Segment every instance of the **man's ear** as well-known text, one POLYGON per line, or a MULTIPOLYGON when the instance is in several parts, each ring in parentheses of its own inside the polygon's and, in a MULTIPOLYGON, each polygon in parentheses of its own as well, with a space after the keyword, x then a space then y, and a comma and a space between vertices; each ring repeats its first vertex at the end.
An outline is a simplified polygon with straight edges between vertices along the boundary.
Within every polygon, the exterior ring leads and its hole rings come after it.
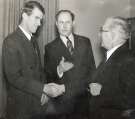
POLYGON ((23 14, 22 12, 22 18, 25 19, 29 16, 24 12, 23 14))
POLYGON ((58 26, 58 22, 57 21, 55 22, 56 26, 58 26))

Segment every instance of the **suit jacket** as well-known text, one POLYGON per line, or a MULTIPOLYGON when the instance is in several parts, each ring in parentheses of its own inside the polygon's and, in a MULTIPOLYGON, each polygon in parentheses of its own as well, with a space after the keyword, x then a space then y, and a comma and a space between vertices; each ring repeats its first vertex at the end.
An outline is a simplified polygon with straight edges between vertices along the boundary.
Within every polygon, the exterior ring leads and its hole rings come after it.
POLYGON ((41 66, 39 55, 39 51, 38 46, 36 42, 36 40, 34 40, 34 45, 28 40, 24 34, 20 29, 21 28, 17 28, 17 30, 11 34, 4 40, 3 45, 2 54, 3 66, 3 70, 4 76, 7 81, 7 90, 8 94, 7 105, 7 118, 10 119, 27 119, 34 114, 38 113, 40 110, 40 102, 41 96, 43 89, 43 72, 41 66), (34 48, 34 47, 36 47, 36 52, 34 48))
MULTIPOLYGON (((73 55, 70 54, 67 48, 59 37, 58 37, 53 41, 47 45, 46 44, 45 51, 45 69, 48 82, 53 82, 61 84, 64 84, 66 88, 66 93, 61 96, 52 100, 55 106, 58 113, 66 113, 70 112, 75 108, 75 104, 80 106, 82 104, 85 108, 86 100, 86 95, 85 95, 88 82, 87 83, 88 76, 90 76, 95 67, 94 59, 91 46, 90 41, 88 38, 74 34, 74 45, 75 43, 74 51, 73 55), (64 73, 63 77, 61 78, 60 79, 57 73, 57 67, 59 64, 62 58, 62 56, 64 57, 66 61, 72 62, 74 64, 74 68, 64 73), (83 99, 83 103, 82 101, 83 99)), ((79 109, 81 108, 76 108, 76 110, 79 109)))
POLYGON ((94 111, 97 116, 99 112, 100 114, 100 119, 103 115, 103 119, 108 119, 106 118, 113 119, 121 119, 121 115, 123 110, 135 108, 135 91, 134 93, 135 87, 135 72, 134 74, 135 68, 135 59, 131 54, 129 48, 128 50, 128 45, 126 42, 125 44, 118 48, 105 63, 102 63, 95 72, 92 79, 92 82, 97 82, 101 84, 102 85, 101 94, 98 96, 93 96, 90 101, 91 105, 90 107, 93 113, 94 113, 94 111), (107 117, 109 112, 110 113, 113 114, 108 116, 110 117, 107 117))

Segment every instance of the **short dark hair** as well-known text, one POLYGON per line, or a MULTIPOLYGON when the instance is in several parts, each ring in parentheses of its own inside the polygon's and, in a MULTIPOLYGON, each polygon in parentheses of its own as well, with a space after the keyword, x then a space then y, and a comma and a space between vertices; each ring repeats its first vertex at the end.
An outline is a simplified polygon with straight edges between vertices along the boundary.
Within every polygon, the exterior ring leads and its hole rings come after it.
POLYGON ((45 11, 43 7, 39 2, 35 1, 27 1, 29 2, 25 2, 24 5, 23 10, 22 8, 22 13, 24 13, 24 12, 28 14, 29 15, 31 15, 32 11, 34 8, 39 8, 37 9, 41 10, 42 13, 45 14, 45 11))
POLYGON ((71 16, 73 22, 75 20, 75 16, 74 13, 69 10, 61 10, 59 11, 58 12, 55 17, 56 18, 56 22, 57 21, 60 14, 63 13, 69 13, 71 16))

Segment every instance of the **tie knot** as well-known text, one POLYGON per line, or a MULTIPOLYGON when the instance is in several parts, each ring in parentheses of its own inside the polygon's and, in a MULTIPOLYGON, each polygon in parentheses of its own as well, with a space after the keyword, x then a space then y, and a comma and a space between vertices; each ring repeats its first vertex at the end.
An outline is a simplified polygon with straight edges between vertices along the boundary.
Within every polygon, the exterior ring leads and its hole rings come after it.
POLYGON ((67 38, 66 36, 67 41, 71 41, 68 36, 67 38))
POLYGON ((71 45, 72 44, 71 40, 67 37, 66 36, 67 40, 67 45, 71 45))

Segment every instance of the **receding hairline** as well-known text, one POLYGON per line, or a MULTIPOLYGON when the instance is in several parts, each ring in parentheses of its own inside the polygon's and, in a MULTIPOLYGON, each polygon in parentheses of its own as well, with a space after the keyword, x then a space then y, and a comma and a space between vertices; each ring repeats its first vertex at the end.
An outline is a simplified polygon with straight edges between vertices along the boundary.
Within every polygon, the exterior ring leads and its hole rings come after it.
POLYGON ((60 15, 64 13, 68 13, 71 17, 72 21, 74 21, 75 17, 74 13, 69 10, 62 10, 58 11, 58 12, 55 17, 56 18, 56 22, 57 21, 60 15))

